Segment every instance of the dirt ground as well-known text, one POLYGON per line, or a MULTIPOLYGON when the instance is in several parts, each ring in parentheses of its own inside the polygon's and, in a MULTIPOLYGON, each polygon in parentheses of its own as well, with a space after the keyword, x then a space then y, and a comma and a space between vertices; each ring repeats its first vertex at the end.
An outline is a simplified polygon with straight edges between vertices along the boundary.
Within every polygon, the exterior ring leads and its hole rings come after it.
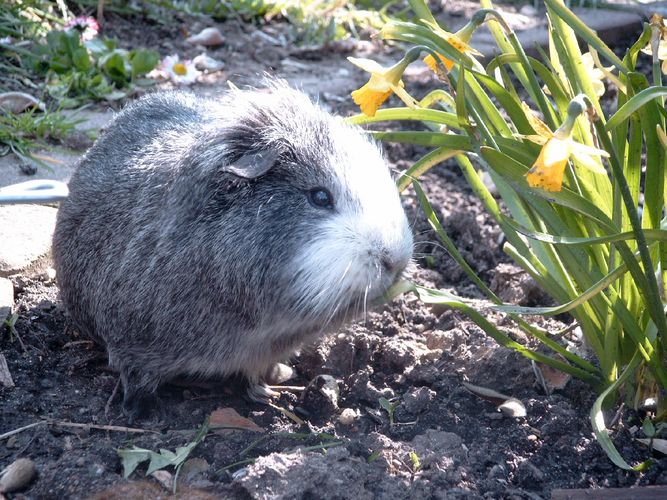
MULTIPOLYGON (((169 492, 154 478, 145 478, 145 464, 125 480, 117 450, 133 445, 155 451, 187 445, 206 417, 219 408, 231 408, 264 429, 212 431, 196 449, 178 479, 178 498, 402 499, 433 498, 548 498, 554 489, 618 487, 667 484, 667 459, 655 455, 653 465, 644 473, 627 473, 615 467, 595 441, 587 415, 596 396, 586 384, 573 380, 562 389, 546 394, 537 383, 529 360, 498 346, 467 318, 451 310, 427 307, 410 295, 404 295, 298 354, 291 362, 296 376, 287 384, 308 387, 305 392, 284 392, 274 407, 247 402, 242 381, 234 380, 165 385, 159 392, 163 413, 133 426, 146 432, 129 432, 121 412, 116 375, 108 369, 105 352, 70 328, 58 301, 58 287, 44 277, 14 276, 18 337, 0 329, 0 346, 17 387, 0 390, 0 435, 42 420, 49 421, 0 440, 0 469, 21 456, 33 459, 39 474, 26 490, 9 498, 167 498, 169 492), (518 398, 526 408, 526 417, 511 417, 497 410, 496 405, 465 390, 464 381, 518 398), (323 395, 321 374, 334 377, 340 393, 337 399, 323 395), (382 397, 396 405, 393 415, 379 404, 382 397), (305 422, 301 425, 277 407, 289 410, 305 422)), ((232 21, 220 25, 228 43, 208 54, 225 62, 225 71, 205 78, 196 88, 197 92, 217 93, 229 78, 237 84, 252 82, 264 71, 284 76, 319 97, 320 103, 345 116, 355 112, 347 94, 362 84, 365 77, 344 60, 349 50, 388 57, 376 44, 337 44, 315 50, 280 45, 281 24, 257 27, 232 21)), ((454 164, 442 164, 424 177, 423 185, 445 227, 473 268, 507 300, 523 304, 543 304, 549 300, 502 254, 502 236, 468 188, 454 164)), ((409 191, 403 200, 415 233, 416 282, 482 298, 440 246, 409 191)), ((190 58, 200 52, 183 44, 178 25, 140 24, 140 20, 108 15, 107 29, 127 45, 134 43, 158 49, 163 57, 175 51, 190 58)), ((649 452, 632 438, 642 416, 626 410, 618 413, 612 436, 621 454, 631 463, 649 459, 649 452)), ((386 145, 387 157, 398 172, 424 152, 411 146, 386 145)), ((420 95, 438 84, 427 72, 415 71, 405 84, 420 95)), ((520 343, 534 345, 526 336, 500 315, 487 315, 520 343)), ((555 331, 566 324, 552 320, 540 324, 555 331)), ((188 24, 191 32, 203 26, 188 24)))

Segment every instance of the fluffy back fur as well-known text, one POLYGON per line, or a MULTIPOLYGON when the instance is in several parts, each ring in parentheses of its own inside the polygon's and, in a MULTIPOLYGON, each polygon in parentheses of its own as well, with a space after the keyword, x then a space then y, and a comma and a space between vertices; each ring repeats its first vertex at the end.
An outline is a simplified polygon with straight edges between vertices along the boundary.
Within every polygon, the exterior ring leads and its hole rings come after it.
POLYGON ((411 258, 412 237, 393 182, 377 146, 359 131, 313 105, 305 95, 276 83, 266 91, 232 91, 216 101, 178 92, 158 93, 140 99, 122 111, 84 157, 70 181, 70 195, 59 211, 53 246, 61 298, 77 328, 107 345, 110 365, 120 371, 125 391, 125 410, 131 414, 134 399, 154 392, 160 383, 180 374, 219 375, 241 373, 257 384, 273 364, 290 356, 301 344, 357 315, 367 303, 378 297, 396 280, 411 258))

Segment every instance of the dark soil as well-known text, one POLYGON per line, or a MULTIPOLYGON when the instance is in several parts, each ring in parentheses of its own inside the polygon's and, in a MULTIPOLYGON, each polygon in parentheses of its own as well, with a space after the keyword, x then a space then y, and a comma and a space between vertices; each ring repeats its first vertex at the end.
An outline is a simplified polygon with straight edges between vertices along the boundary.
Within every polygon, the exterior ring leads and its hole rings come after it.
MULTIPOLYGON (((529 360, 501 347, 459 312, 422 305, 415 297, 407 294, 304 350, 291 361, 296 373, 290 385, 309 386, 305 392, 284 392, 274 408, 246 401, 243 380, 167 385, 160 390, 160 409, 152 419, 133 424, 145 433, 128 432, 115 389, 118 376, 107 368, 105 352, 70 328, 58 301, 57 285, 28 275, 13 277, 16 293, 16 336, 0 329, 0 350, 6 357, 16 388, 0 388, 0 435, 38 421, 46 422, 0 440, 0 470, 21 456, 31 458, 37 464, 38 477, 21 493, 10 498, 166 498, 169 493, 152 478, 144 478, 145 464, 125 480, 116 449, 136 446, 156 451, 185 446, 212 411, 228 406, 266 430, 262 433, 241 430, 211 433, 190 455, 201 460, 178 480, 180 498, 330 498, 349 499, 382 498, 548 498, 556 488, 593 488, 667 484, 667 459, 658 457, 645 473, 624 472, 612 464, 594 438, 588 416, 595 394, 589 386, 575 380, 547 395, 537 383, 529 360), (526 417, 510 417, 461 386, 466 381, 518 398, 526 408, 526 417), (337 402, 320 392, 322 374, 334 376, 340 391, 337 402), (396 405, 392 420, 379 401, 383 397, 396 405), (301 425, 277 407, 289 410, 305 421, 301 425)), ((364 77, 350 68, 336 45, 303 57, 303 50, 269 43, 254 27, 231 21, 221 26, 230 43, 209 54, 226 62, 226 70, 197 88, 203 92, 220 90, 225 79, 252 78, 263 71, 275 71, 307 89, 314 86, 323 104, 344 115, 354 112, 347 95, 364 77), (297 72, 283 62, 288 58, 306 66, 297 72)), ((503 254, 501 234, 467 186, 455 164, 443 164, 425 176, 423 186, 449 234, 473 268, 507 300, 527 305, 549 301, 503 254)), ((408 192, 404 202, 416 235, 417 282, 479 299, 480 294, 441 247, 419 210, 414 195, 408 192)), ((137 45, 150 45, 166 55, 176 50, 189 57, 197 53, 179 41, 178 26, 137 25, 138 21, 109 14, 107 27, 137 45)), ((641 418, 630 411, 620 411, 611 436, 625 459, 633 464, 651 457, 648 451, 632 439, 641 418)), ((423 152, 413 147, 389 145, 386 152, 397 171, 405 168, 423 152)), ((520 343, 536 347, 520 330, 500 315, 485 310, 487 316, 520 343)), ((405 83, 418 94, 437 84, 431 77, 421 72, 405 83)), ((540 324, 554 331, 566 325, 552 320, 540 324)), ((262 28, 278 37, 281 27, 277 23, 262 28)))

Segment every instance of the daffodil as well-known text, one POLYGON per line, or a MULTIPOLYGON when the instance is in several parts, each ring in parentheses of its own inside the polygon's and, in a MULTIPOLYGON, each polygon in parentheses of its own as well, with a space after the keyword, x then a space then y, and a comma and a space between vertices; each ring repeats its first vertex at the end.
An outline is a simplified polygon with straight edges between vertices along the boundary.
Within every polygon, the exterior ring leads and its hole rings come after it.
POLYGON ((405 90, 401 78, 407 66, 419 56, 419 50, 411 50, 398 62, 387 69, 373 60, 361 58, 347 57, 351 63, 371 74, 369 81, 360 88, 351 93, 353 100, 360 108, 363 113, 368 116, 374 116, 381 105, 395 92, 408 107, 414 107, 417 103, 405 90))
POLYGON ((178 55, 172 55, 164 58, 161 65, 161 68, 167 78, 171 79, 174 83, 184 85, 189 85, 193 83, 200 74, 191 61, 181 61, 178 55))
MULTIPOLYGON (((605 86, 602 80, 605 78, 605 74, 600 68, 596 67, 593 56, 590 52, 588 52, 582 55, 581 59, 584 70, 588 75, 591 81, 593 89, 596 95, 600 98, 605 92, 605 86)), ((607 67, 609 68, 603 68, 607 71, 610 71, 614 67, 607 67)))
POLYGON ((536 161, 525 175, 529 187, 536 187, 551 192, 561 191, 563 179, 568 160, 572 157, 581 165, 597 173, 607 173, 595 157, 610 156, 606 151, 588 146, 574 141, 571 137, 572 131, 576 118, 581 112, 574 114, 568 113, 568 118, 556 132, 552 132, 547 125, 537 118, 526 104, 522 103, 526 117, 538 135, 527 135, 522 137, 543 146, 536 161))
POLYGON ((664 25, 662 17, 656 14, 654 14, 651 19, 650 25, 651 25, 653 32, 652 41, 642 50, 645 54, 652 55, 656 49, 658 60, 662 61, 661 69, 664 74, 667 74, 667 29, 664 25))
MULTIPOLYGON (((462 29, 455 33, 450 33, 435 25, 429 22, 429 27, 439 36, 455 49, 462 54, 483 55, 468 45, 468 43, 477 27, 483 23, 486 17, 486 11, 481 11, 473 17, 462 29)), ((435 57, 430 54, 422 60, 433 72, 438 73, 437 65, 435 57)), ((448 72, 452 69, 455 63, 451 59, 439 53, 437 55, 441 62, 448 72)))
MULTIPOLYGON (((623 85, 610 72, 613 68, 613 66, 607 67, 600 66, 598 55, 590 52, 581 55, 581 60, 584 71, 587 73, 592 85, 593 90, 598 97, 601 97, 605 92, 605 86, 603 81, 605 77, 610 77, 618 85, 623 85)), ((547 95, 551 95, 551 91, 546 84, 542 88, 547 95)))

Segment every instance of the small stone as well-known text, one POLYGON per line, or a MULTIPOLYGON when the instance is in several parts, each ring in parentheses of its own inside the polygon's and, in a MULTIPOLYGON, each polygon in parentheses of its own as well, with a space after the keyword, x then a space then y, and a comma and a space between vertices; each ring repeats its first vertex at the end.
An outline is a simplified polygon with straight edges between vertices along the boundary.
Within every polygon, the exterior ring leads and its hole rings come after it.
POLYGON ((355 423, 355 422, 360 416, 358 411, 350 408, 345 408, 341 413, 338 418, 339 422, 343 425, 349 426, 355 423))
POLYGON ((163 486, 166 490, 171 491, 173 487, 173 477, 171 473, 165 470, 157 470, 153 472, 152 471, 151 476, 158 481, 159 484, 163 486))
POLYGON ((224 43, 225 39, 222 35, 219 29, 211 27, 202 30, 199 34, 188 37, 186 41, 191 44, 207 46, 215 46, 220 45, 224 43))
POLYGON ((24 458, 20 458, 15 461, 0 473, 0 493, 10 493, 18 491, 26 487, 32 480, 36 473, 36 466, 32 460, 24 458))
POLYGON ((54 282, 56 277, 56 272, 54 268, 51 267, 47 267, 42 274, 41 278, 43 282, 48 284, 54 282))
POLYGON ((487 479, 498 479, 507 480, 507 471, 504 466, 500 464, 495 464, 489 471, 487 475, 487 479))
POLYGON ((205 52, 193 58, 193 63, 198 70, 208 72, 214 72, 222 70, 225 66, 224 62, 215 59, 209 56, 205 52))
POLYGON ((272 385, 276 385, 284 383, 288 381, 294 377, 294 369, 282 363, 275 363, 269 370, 266 376, 267 382, 272 385))
POLYGON ((429 404, 435 397, 436 393, 427 387, 422 387, 406 392, 403 396, 403 404, 406 411, 412 414, 417 414, 426 410, 429 404))
POLYGON ((542 482, 546 474, 534 465, 528 462, 524 462, 519 465, 517 472, 517 476, 520 483, 521 484, 526 487, 534 487, 536 482, 542 482))

